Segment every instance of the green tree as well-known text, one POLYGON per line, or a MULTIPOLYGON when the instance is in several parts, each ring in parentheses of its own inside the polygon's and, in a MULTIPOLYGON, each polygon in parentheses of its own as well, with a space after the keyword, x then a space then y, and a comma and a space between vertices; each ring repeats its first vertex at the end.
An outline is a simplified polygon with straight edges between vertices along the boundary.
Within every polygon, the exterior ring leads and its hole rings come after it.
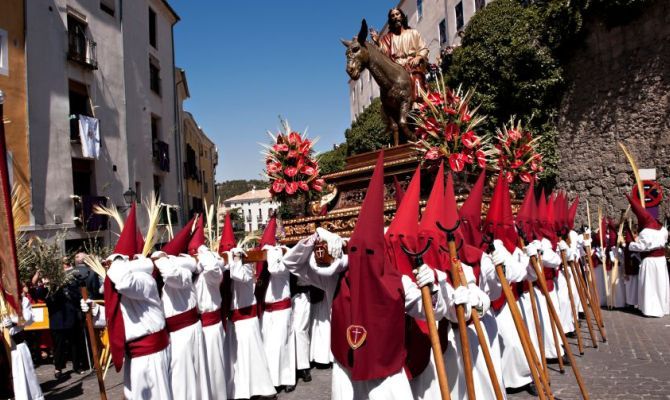
POLYGON ((324 175, 336 172, 342 171, 346 165, 347 149, 347 145, 345 142, 344 144, 336 145, 332 150, 322 153, 317 156, 321 175, 324 175))
POLYGON ((390 144, 392 140, 389 132, 387 132, 386 125, 381 113, 381 99, 375 98, 371 103, 358 117, 352 124, 350 128, 345 131, 345 135, 347 147, 347 154, 352 155, 377 150, 390 144))

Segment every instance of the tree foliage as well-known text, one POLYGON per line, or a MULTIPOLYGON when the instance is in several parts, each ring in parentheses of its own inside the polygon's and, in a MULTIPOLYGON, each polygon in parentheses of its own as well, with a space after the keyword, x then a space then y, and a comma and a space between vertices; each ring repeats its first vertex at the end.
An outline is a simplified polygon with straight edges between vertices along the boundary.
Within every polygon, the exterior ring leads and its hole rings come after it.
POLYGON ((353 155, 376 150, 388 145, 393 141, 389 131, 388 133, 381 111, 381 99, 375 98, 371 103, 358 117, 352 124, 350 128, 345 131, 345 135, 347 147, 347 155, 353 155))
POLYGON ((219 183, 216 186, 216 193, 221 202, 231 197, 244 193, 253 189, 264 189, 268 187, 269 183, 265 180, 232 180, 219 183))
POLYGON ((340 145, 335 146, 332 150, 322 153, 317 156, 318 161, 321 175, 324 175, 336 172, 342 171, 346 165, 347 149, 347 144, 345 143, 340 145))

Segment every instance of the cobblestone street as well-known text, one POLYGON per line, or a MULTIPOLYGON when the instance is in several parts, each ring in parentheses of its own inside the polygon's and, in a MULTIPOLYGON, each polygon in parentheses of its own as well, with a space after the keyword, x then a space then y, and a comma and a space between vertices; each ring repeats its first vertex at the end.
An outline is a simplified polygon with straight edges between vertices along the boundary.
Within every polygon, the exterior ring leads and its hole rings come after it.
MULTIPOLYGON (((670 318, 654 319, 623 311, 603 311, 608 339, 608 343, 599 343, 599 349, 592 349, 585 322, 582 326, 585 342, 585 355, 580 357, 577 350, 576 339, 570 339, 582 374, 592 399, 670 399, 670 318)), ((47 399, 94 399, 97 393, 97 382, 93 373, 84 376, 72 375, 62 383, 56 384, 51 366, 46 365, 38 368, 38 374, 43 386, 47 399)), ((321 400, 330 399, 330 370, 312 369, 312 383, 299 383, 295 392, 289 394, 283 393, 279 394, 280 399, 300 399, 321 400)), ((579 390, 571 370, 567 367, 564 375, 559 374, 557 365, 549 365, 552 385, 556 399, 575 399, 580 398, 579 390)), ((106 380, 109 399, 122 398, 122 375, 110 371, 106 380)), ((511 399, 528 399, 533 398, 525 393, 517 393, 507 396, 511 399)))

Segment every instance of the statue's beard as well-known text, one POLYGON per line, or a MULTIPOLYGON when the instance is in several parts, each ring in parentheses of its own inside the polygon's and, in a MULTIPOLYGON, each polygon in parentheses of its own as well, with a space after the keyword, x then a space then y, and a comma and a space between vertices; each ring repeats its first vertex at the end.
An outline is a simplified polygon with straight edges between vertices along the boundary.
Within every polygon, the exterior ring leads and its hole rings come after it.
POLYGON ((402 25, 402 21, 394 20, 392 20, 390 25, 390 29, 392 32, 397 33, 401 31, 402 25))

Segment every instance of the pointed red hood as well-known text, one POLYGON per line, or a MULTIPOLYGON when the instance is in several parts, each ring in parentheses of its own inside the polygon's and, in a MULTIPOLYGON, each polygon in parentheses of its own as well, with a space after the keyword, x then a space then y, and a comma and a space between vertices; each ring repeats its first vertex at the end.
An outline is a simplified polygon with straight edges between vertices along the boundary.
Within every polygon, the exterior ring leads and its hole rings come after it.
MULTIPOLYGON (((458 258, 465 263, 470 266, 475 270, 475 275, 479 276, 479 267, 483 253, 480 249, 468 243, 464 238, 463 222, 461 219, 461 223, 456 230, 455 235, 456 247, 460 248, 458 252, 458 258)), ((459 217, 457 204, 455 196, 453 178, 449 171, 444 196, 443 211, 445 215, 444 219, 447 227, 452 227, 457 225, 459 221, 459 217)))
MULTIPOLYGON (((272 216, 264 230, 257 249, 262 249, 266 245, 274 246, 277 242, 276 237, 276 232, 277 226, 276 217, 272 216)), ((256 264, 256 276, 258 279, 266 268, 267 262, 261 261, 256 264)), ((265 292, 263 289, 263 294, 265 292)))
POLYGON ((188 254, 192 255, 192 256, 197 254, 198 249, 201 245, 205 245, 206 242, 204 232, 204 219, 202 215, 198 220, 196 226, 195 231, 194 231, 188 244, 188 254))
POLYGON ((384 182, 383 151, 381 151, 353 232, 348 247, 349 268, 340 276, 339 289, 333 301, 332 312, 331 349, 337 362, 348 370, 352 380, 357 381, 385 378, 396 373, 402 369, 406 357, 404 324, 405 320, 404 296, 400 273, 391 265, 385 250, 384 237, 384 182), (360 347, 350 346, 351 343, 360 347))
POLYGON ((526 192, 524 199, 517 213, 515 221, 518 226, 523 232, 527 240, 532 240, 534 228, 533 215, 533 210, 535 206, 535 198, 533 181, 531 181, 526 192))
POLYGON ((440 249, 440 246, 447 247, 446 236, 437 226, 438 221, 444 228, 449 228, 446 218, 444 202, 444 164, 441 162, 430 194, 425 208, 421 217, 419 228, 419 238, 417 251, 424 248, 430 239, 432 239, 431 246, 423 257, 424 262, 430 266, 444 271, 448 269, 448 265, 444 261, 444 255, 440 249))
POLYGON ((233 228, 230 216, 230 212, 226 212, 223 230, 221 238, 219 244, 219 248, 218 250, 219 254, 223 254, 223 252, 228 251, 236 246, 236 240, 233 232, 233 228))
POLYGON ((480 246, 482 241, 482 233, 481 229, 482 215, 482 203, 484 187, 486 179, 486 170, 483 169, 478 178, 475 184, 472 188, 467 198, 462 205, 459 211, 461 222, 460 228, 467 243, 474 246, 480 246))
POLYGON ((396 176, 393 177, 394 181, 394 196, 396 203, 396 209, 399 209, 405 194, 405 192, 402 187, 396 176))
POLYGON ((540 198, 537 211, 538 217, 538 225, 537 229, 538 239, 545 238, 551 242, 553 248, 557 245, 558 239, 552 225, 552 221, 550 221, 549 216, 549 203, 548 205, 543 188, 540 198))
POLYGON ((500 239, 508 251, 513 252, 516 247, 518 239, 516 228, 515 230, 508 184, 502 172, 501 172, 498 177, 484 226, 484 231, 494 239, 500 239))
POLYGON ((626 194, 626 196, 631 206, 632 211, 636 215, 638 222, 638 232, 640 232, 644 229, 649 229, 658 230, 662 228, 662 225, 644 208, 642 206, 638 200, 631 197, 630 195, 626 194))
POLYGON ((161 250, 169 255, 177 256, 188 252, 189 244, 192 236, 193 226, 198 215, 195 215, 174 237, 174 238, 164 245, 161 250))
POLYGON ((577 195, 574 200, 572 204, 570 206, 568 213, 568 221, 567 221, 569 229, 572 230, 574 229, 575 219, 579 203, 579 196, 577 195))
MULTIPOLYGON (((104 282, 105 316, 109 333, 110 344, 113 363, 117 372, 122 368, 125 351, 125 344, 126 340, 124 323, 120 305, 121 296, 116 289, 114 284, 107 275, 104 282)), ((137 254, 141 254, 144 241, 137 225, 136 216, 136 205, 133 203, 113 253, 125 255, 132 259, 137 254)))
POLYGON ((421 182, 420 166, 418 166, 403 197, 403 201, 397 209, 396 213, 385 235, 385 238, 389 254, 396 267, 401 273, 414 279, 412 260, 403 252, 399 244, 403 243, 408 249, 415 250, 417 245, 418 233, 419 210, 420 190, 421 182))

